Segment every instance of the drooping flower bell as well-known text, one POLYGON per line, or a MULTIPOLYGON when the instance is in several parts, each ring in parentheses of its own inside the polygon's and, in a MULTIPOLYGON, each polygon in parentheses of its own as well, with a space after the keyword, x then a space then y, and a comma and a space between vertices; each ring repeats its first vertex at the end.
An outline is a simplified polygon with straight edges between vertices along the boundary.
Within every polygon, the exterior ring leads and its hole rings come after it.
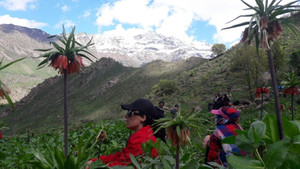
POLYGON ((82 57, 78 55, 77 54, 69 64, 68 67, 68 74, 75 73, 79 73, 79 70, 84 66, 83 64, 82 57))
POLYGON ((260 94, 263 93, 264 94, 265 93, 269 93, 269 89, 262 86, 262 87, 257 88, 256 93, 256 97, 260 97, 260 94))
POLYGON ((51 66, 57 70, 58 68, 58 72, 61 74, 63 74, 64 70, 67 70, 68 66, 68 60, 67 56, 63 55, 57 55, 59 56, 54 56, 51 58, 51 62, 49 66, 51 66))
POLYGON ((84 66, 83 64, 82 57, 78 55, 77 55, 71 59, 73 60, 68 60, 68 57, 64 55, 57 55, 59 56, 54 56, 51 58, 51 62, 49 66, 52 66, 56 71, 58 68, 58 72, 61 74, 63 74, 65 69, 66 70, 68 74, 75 73, 79 73, 80 69, 84 66))
POLYGON ((286 95, 290 94, 293 95, 291 94, 295 95, 299 94, 299 91, 298 87, 293 87, 295 88, 292 87, 288 87, 290 88, 286 88, 284 91, 285 96, 286 95))

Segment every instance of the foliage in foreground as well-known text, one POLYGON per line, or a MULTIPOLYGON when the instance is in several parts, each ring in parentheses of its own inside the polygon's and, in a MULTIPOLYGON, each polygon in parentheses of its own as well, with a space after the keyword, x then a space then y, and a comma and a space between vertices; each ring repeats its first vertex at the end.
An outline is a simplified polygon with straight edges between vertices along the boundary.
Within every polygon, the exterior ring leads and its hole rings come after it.
POLYGON ((240 169, 263 168, 280 168, 284 169, 291 168, 300 168, 300 163, 298 159, 300 158, 300 121, 289 121, 283 117, 284 139, 280 140, 277 123, 276 117, 273 115, 269 115, 262 121, 256 121, 252 123, 249 130, 239 131, 237 136, 230 137, 226 138, 223 142, 230 143, 234 143, 240 148, 248 153, 248 157, 234 155, 228 157, 228 161, 230 165, 234 168, 240 169))

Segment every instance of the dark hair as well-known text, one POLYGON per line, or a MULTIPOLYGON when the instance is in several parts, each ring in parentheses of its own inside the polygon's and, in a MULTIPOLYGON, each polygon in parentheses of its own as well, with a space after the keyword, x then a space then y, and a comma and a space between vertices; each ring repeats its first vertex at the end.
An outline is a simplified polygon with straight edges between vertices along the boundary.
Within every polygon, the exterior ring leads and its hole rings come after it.
POLYGON ((159 104, 162 104, 160 103, 164 104, 166 104, 162 101, 160 101, 159 104))

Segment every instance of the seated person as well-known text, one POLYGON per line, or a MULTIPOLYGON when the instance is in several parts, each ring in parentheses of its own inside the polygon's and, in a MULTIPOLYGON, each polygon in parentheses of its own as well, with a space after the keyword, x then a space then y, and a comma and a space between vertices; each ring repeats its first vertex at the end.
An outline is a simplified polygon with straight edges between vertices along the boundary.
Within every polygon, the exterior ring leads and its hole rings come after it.
MULTIPOLYGON (((119 166, 126 166, 131 164, 130 153, 134 156, 139 156, 144 154, 141 145, 142 143, 146 143, 149 139, 156 143, 156 138, 153 134, 153 131, 151 126, 154 122, 154 119, 158 119, 158 116, 156 112, 155 108, 152 103, 148 100, 144 99, 139 99, 131 104, 125 104, 121 105, 122 109, 127 110, 127 114, 125 115, 126 125, 127 128, 134 131, 127 141, 126 147, 121 150, 121 151, 114 154, 108 155, 103 155, 98 158, 93 159, 88 162, 88 165, 95 161, 99 159, 109 167, 121 165, 119 166)), ((157 152, 153 148, 152 153, 153 156, 157 156, 157 152)), ((90 168, 87 165, 86 169, 90 168)))
POLYGON ((240 112, 232 108, 228 107, 223 107, 218 110, 214 110, 210 111, 215 115, 215 120, 217 127, 211 136, 207 135, 204 140, 203 143, 202 147, 204 148, 207 144, 209 144, 207 149, 206 154, 205 162, 215 162, 222 165, 226 167, 228 167, 228 163, 227 162, 226 157, 234 152, 235 153, 240 153, 244 155, 244 152, 241 153, 239 148, 236 145, 232 144, 222 144, 221 140, 222 141, 224 138, 238 134, 234 131, 237 129, 242 130, 242 127, 239 125, 238 120, 240 116, 240 112))

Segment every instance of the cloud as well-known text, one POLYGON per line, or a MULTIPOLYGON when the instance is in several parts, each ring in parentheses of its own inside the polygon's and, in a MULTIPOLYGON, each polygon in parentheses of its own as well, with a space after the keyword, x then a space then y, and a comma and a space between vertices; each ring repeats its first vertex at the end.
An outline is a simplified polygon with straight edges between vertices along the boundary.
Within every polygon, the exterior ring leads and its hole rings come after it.
POLYGON ((61 7, 61 10, 64 12, 66 12, 70 10, 70 7, 66 5, 65 5, 61 7))
POLYGON ((20 10, 24 11, 29 7, 30 9, 34 9, 35 7, 35 5, 31 4, 37 0, 2 0, 4 1, 0 1, 0 6, 2 6, 8 10, 15 11, 20 10))
POLYGON ((91 14, 90 10, 86 10, 83 15, 84 18, 86 18, 90 16, 91 14))
POLYGON ((12 24, 26 27, 33 28, 40 28, 44 27, 48 25, 47 23, 40 22, 34 21, 36 20, 31 20, 23 19, 15 17, 11 17, 10 15, 2 15, 4 16, 0 16, 0 24, 12 24))
POLYGON ((54 26, 55 29, 59 29, 63 27, 62 26, 63 24, 65 28, 69 28, 75 26, 75 23, 73 21, 69 20, 62 20, 54 26))
MULTIPOLYGON (((225 24, 229 21, 242 14, 249 14, 249 12, 245 11, 246 6, 240 0, 211 0, 207 1, 193 0, 119 0, 114 2, 103 4, 98 10, 96 23, 100 29, 106 26, 112 26, 118 24, 129 24, 142 29, 155 31, 162 34, 179 38, 186 41, 195 41, 196 33, 200 34, 205 32, 195 31, 195 35, 188 35, 187 32, 191 26, 196 21, 201 21, 206 22, 216 28, 216 32, 212 37, 215 43, 225 43, 230 44, 235 42, 240 39, 240 35, 244 28, 244 27, 227 30, 221 30, 222 28, 230 26, 234 24, 243 22, 243 19, 239 19, 235 23, 225 24)), ((246 2, 254 6, 255 0, 250 0, 246 2)), ((294 0, 286 0, 285 4, 294 0)))

